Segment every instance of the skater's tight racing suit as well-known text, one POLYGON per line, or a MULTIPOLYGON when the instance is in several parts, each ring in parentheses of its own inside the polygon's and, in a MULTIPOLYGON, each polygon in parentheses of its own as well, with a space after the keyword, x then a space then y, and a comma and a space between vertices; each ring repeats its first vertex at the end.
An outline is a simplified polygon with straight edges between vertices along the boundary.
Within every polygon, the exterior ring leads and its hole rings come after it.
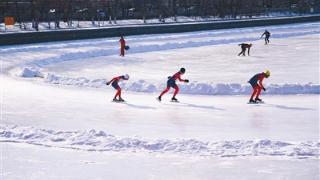
POLYGON ((264 86, 262 84, 263 79, 265 78, 265 74, 263 73, 259 73, 255 75, 248 81, 251 85, 253 89, 253 92, 250 99, 253 99, 254 97, 259 98, 259 96, 261 92, 262 89, 264 89, 264 86))
POLYGON ((118 82, 122 79, 126 80, 125 79, 125 77, 123 76, 117 76, 119 77, 115 77, 108 83, 113 83, 110 85, 113 85, 111 86, 117 90, 117 91, 114 97, 115 100, 117 96, 118 97, 121 99, 122 99, 121 96, 121 89, 119 85, 118 86, 118 82))
POLYGON ((177 73, 170 77, 169 78, 167 82, 167 86, 165 90, 160 94, 160 97, 169 91, 171 87, 175 89, 173 97, 175 97, 179 91, 179 88, 176 84, 176 83, 177 78, 179 81, 185 82, 185 80, 181 79, 181 72, 177 72, 177 73))

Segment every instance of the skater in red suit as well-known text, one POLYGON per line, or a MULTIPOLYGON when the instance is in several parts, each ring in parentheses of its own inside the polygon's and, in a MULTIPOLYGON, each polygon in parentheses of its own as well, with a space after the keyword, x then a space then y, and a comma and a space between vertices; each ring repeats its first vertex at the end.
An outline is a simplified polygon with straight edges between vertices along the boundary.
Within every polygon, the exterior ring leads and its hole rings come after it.
POLYGON ((126 42, 123 37, 122 35, 119 41, 120 43, 120 56, 124 57, 125 55, 125 50, 126 42))
POLYGON ((171 87, 175 89, 173 96, 171 100, 174 101, 178 101, 175 97, 178 93, 179 92, 179 88, 176 84, 176 80, 178 79, 179 81, 188 83, 190 81, 187 79, 183 80, 182 78, 181 80, 181 74, 182 76, 185 72, 185 68, 181 68, 179 72, 175 73, 173 76, 169 76, 168 78, 167 85, 166 89, 163 91, 157 99, 160 101, 161 101, 161 97, 170 90, 171 87))
POLYGON ((118 84, 119 81, 123 80, 127 80, 129 79, 129 75, 127 73, 126 75, 118 76, 119 77, 114 77, 113 79, 106 83, 106 85, 110 85, 111 84, 113 88, 117 90, 117 91, 113 99, 114 102, 124 102, 124 101, 121 96, 121 89, 119 85, 118 84), (119 99, 116 98, 119 97, 119 99))
POLYGON ((253 89, 253 91, 251 97, 249 101, 249 103, 253 103, 262 102, 262 99, 259 98, 261 91, 262 90, 266 91, 265 87, 263 86, 262 81, 265 79, 263 78, 268 78, 270 75, 270 71, 268 70, 265 72, 259 73, 255 75, 248 81, 251 85, 253 89))

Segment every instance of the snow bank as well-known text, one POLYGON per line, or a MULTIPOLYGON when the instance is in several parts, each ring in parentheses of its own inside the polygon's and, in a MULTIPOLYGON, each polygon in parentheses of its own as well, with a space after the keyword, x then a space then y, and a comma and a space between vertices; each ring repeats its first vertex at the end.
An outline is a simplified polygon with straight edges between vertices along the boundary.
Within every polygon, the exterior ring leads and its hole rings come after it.
MULTIPOLYGON (((207 83, 191 82, 193 83, 179 85, 180 87, 180 92, 184 94, 212 95, 237 95, 249 94, 253 91, 249 84, 238 84, 234 83, 228 84, 224 84, 220 83, 216 84, 211 83, 207 83)), ((266 94, 320 94, 320 85, 310 83, 306 84, 272 84, 267 86, 266 94)), ((63 77, 58 76, 53 74, 48 74, 45 78, 45 82, 49 83, 67 85, 71 85, 75 86, 84 87, 105 88, 107 80, 105 79, 97 79, 91 80, 84 77, 75 78, 63 77)), ((149 83, 144 80, 141 80, 133 82, 123 82, 119 84, 123 89, 127 91, 152 93, 161 91, 165 88, 165 84, 155 84, 149 83)))
POLYGON ((167 139, 149 140, 136 137, 135 138, 119 137, 109 134, 103 131, 92 130, 86 131, 56 131, 52 130, 38 129, 31 127, 5 126, 3 124, 0 128, 0 142, 8 142, 25 143, 49 147, 56 147, 90 151, 105 151, 128 152, 168 153, 193 155, 225 157, 254 156, 274 156, 298 158, 318 158, 319 154, 320 142, 292 142, 274 141, 266 139, 262 140, 239 140, 227 141, 205 142, 193 139, 179 139, 171 140, 167 139))
POLYGON ((20 73, 18 73, 18 76, 23 77, 29 77, 27 78, 35 77, 39 77, 43 78, 44 76, 44 74, 40 72, 40 69, 32 67, 25 67, 21 69, 20 73))

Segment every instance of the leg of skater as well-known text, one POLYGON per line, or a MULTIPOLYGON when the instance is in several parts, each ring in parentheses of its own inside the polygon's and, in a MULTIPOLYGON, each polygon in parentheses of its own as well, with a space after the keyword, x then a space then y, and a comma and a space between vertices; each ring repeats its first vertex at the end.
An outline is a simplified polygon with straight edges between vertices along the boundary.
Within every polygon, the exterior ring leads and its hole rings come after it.
POLYGON ((161 91, 163 92, 159 95, 158 100, 161 101, 161 97, 170 90, 170 87, 168 85, 167 88, 163 91, 161 91))
POLYGON ((116 93, 113 99, 113 101, 118 101, 117 97, 119 96, 119 89, 121 92, 121 89, 118 84, 118 81, 114 81, 112 82, 112 86, 116 91, 116 93))
POLYGON ((245 56, 245 50, 247 49, 243 48, 242 47, 242 51, 238 54, 239 57, 242 53, 243 56, 245 56))
POLYGON ((257 90, 255 101, 257 101, 255 102, 260 101, 261 103, 262 99, 259 98, 259 97, 261 93, 262 88, 260 86, 256 86, 258 87, 257 90))
POLYGON ((241 52, 237 55, 239 56, 244 53, 244 52, 246 48, 244 46, 246 45, 243 43, 239 44, 238 44, 241 48, 241 52))
POLYGON ((242 55, 245 56, 246 48, 242 48, 242 55))
POLYGON ((175 90, 172 98, 173 101, 177 101, 177 99, 175 98, 179 91, 179 88, 176 84, 174 87, 175 90))
POLYGON ((266 36, 265 38, 265 45, 269 44, 268 43, 268 40, 266 36))
POLYGON ((118 87, 115 95, 113 100, 116 101, 120 100, 121 98, 121 88, 118 87), (119 97, 119 99, 116 98, 119 97))
POLYGON ((254 98, 256 95, 258 91, 258 85, 257 85, 253 87, 253 91, 249 101, 250 103, 254 102, 252 103, 256 102, 254 99, 254 98))
POLYGON ((121 46, 120 55, 120 56, 124 57, 125 53, 124 47, 123 49, 121 46))
POLYGON ((119 87, 118 92, 119 101, 123 101, 122 102, 124 101, 121 96, 121 87, 120 89, 119 87))

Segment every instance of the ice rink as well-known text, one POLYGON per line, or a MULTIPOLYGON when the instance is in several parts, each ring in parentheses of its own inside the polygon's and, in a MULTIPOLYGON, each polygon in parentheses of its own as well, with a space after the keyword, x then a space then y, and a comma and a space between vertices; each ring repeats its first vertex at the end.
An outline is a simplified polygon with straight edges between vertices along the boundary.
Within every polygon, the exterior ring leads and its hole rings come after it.
POLYGON ((102 179, 244 179, 282 179, 298 180, 303 179, 319 180, 319 95, 320 91, 319 74, 319 23, 307 23, 281 26, 261 27, 173 34, 135 36, 125 37, 130 48, 125 58, 118 56, 118 38, 112 38, 1 47, 1 119, 0 130, 2 179, 102 179), (182 67, 188 69, 183 77, 190 80, 190 84, 180 83, 181 92, 177 97, 181 103, 170 103, 171 94, 166 94, 161 103, 155 100, 166 84, 167 77, 178 71, 182 67), (253 75, 267 69, 271 71, 270 78, 263 80, 267 91, 262 93, 263 104, 247 104, 252 89, 247 82, 253 75), (122 82, 124 103, 112 103, 114 89, 104 84, 116 75, 130 74, 130 81, 122 82), (239 57, 240 48, 238 44, 243 42, 253 43, 251 56, 239 57), (260 37, 266 28, 272 33, 270 44, 266 46, 260 37))

